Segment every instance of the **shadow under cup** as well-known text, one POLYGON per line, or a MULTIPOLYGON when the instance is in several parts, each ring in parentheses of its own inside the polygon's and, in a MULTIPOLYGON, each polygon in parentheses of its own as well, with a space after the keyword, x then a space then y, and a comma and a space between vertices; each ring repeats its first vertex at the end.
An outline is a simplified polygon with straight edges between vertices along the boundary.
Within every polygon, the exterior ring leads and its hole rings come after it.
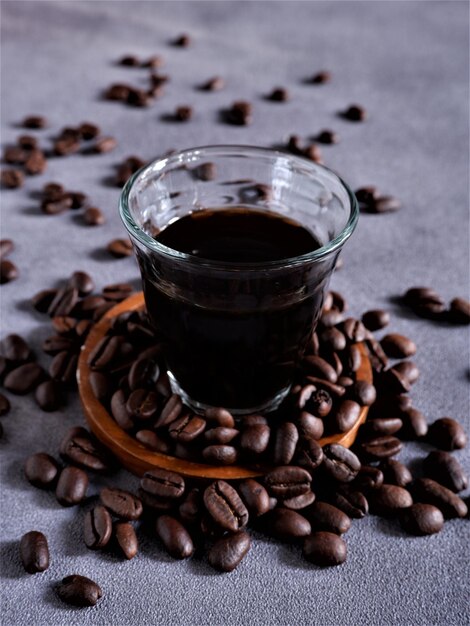
POLYGON ((147 309, 162 345, 172 387, 194 411, 202 412, 209 407, 224 407, 238 415, 276 409, 290 389, 299 362, 320 315, 326 290, 340 250, 355 228, 358 216, 357 202, 351 191, 336 174, 324 167, 301 158, 266 149, 232 146, 214 146, 183 151, 153 162, 135 174, 124 187, 120 203, 121 216, 130 234, 140 266, 147 309), (308 230, 317 242, 316 249, 298 256, 267 262, 244 262, 211 260, 169 248, 155 239, 160 232, 178 219, 199 210, 223 211, 234 207, 273 213, 308 230))

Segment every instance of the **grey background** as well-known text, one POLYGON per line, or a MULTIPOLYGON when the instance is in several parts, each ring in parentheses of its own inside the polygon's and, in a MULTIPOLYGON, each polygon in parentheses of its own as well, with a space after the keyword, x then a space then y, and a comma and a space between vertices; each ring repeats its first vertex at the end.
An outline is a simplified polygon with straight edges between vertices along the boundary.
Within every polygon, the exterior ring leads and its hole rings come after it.
MULTIPOLYGON (((414 337, 419 347, 416 359, 422 374, 413 391, 414 403, 432 420, 444 415, 454 416, 469 426, 468 333, 465 328, 451 328, 412 318, 388 300, 414 284, 432 285, 446 298, 469 296, 468 201, 468 3, 455 2, 2 2, 2 144, 13 142, 20 131, 15 125, 26 113, 46 113, 52 127, 39 133, 43 143, 63 126, 91 119, 119 140, 118 150, 105 156, 74 156, 50 161, 46 175, 28 179, 23 190, 2 192, 2 237, 13 237, 17 248, 11 258, 20 268, 21 278, 2 288, 2 333, 23 332, 37 350, 50 331, 44 318, 32 311, 27 301, 39 288, 50 287, 79 267, 92 273, 99 289, 107 283, 138 277, 134 259, 110 260, 102 250, 111 238, 125 235, 116 211, 118 190, 102 183, 113 174, 112 164, 133 153, 148 159, 167 150, 214 143, 245 143, 269 146, 296 132, 304 138, 329 127, 341 134, 341 144, 323 149, 326 163, 340 172, 353 188, 371 183, 403 200, 403 211, 392 215, 362 217, 356 233, 344 251, 345 268, 334 276, 333 286, 349 298, 352 314, 383 305, 392 311, 392 328, 414 337), (101 90, 115 80, 138 84, 147 71, 118 68, 113 62, 128 51, 144 57, 161 52, 172 79, 163 98, 146 111, 99 100, 101 90), (42 215, 30 194, 52 179, 86 193, 108 216, 107 227, 88 229, 74 213, 51 217, 42 215), (218 123, 218 109, 238 98, 250 99, 255 107, 251 128, 231 127, 218 123), (183 125, 164 123, 158 118, 179 104, 193 104, 195 120, 183 125), (365 105, 371 117, 364 125, 340 120, 335 113, 354 101, 365 105), (213 94, 199 93, 193 86, 217 73, 227 78, 226 90, 213 94), (289 87, 293 99, 287 105, 264 102, 262 96, 277 84, 289 87), (323 68, 332 70, 334 81, 322 87, 304 86, 302 79, 323 68), (167 40, 187 30, 195 42, 188 50, 171 48, 167 40)), ((74 624, 165 624, 394 625, 467 624, 469 521, 451 521, 438 536, 417 539, 405 536, 396 524, 372 517, 354 523, 347 535, 349 558, 344 567, 322 570, 302 562, 299 549, 256 538, 250 554, 235 573, 218 576, 203 561, 173 562, 150 537, 143 538, 140 553, 131 563, 87 551, 81 540, 82 511, 61 509, 52 495, 31 488, 22 475, 22 460, 39 449, 54 453, 66 427, 83 421, 77 401, 58 413, 41 413, 30 397, 12 397, 13 412, 2 420, 6 434, 1 444, 1 477, 2 624, 74 624), (105 596, 96 608, 76 611, 59 603, 52 588, 59 578, 74 572, 90 576, 102 586, 105 596), (52 557, 50 570, 33 577, 22 572, 17 551, 19 537, 33 528, 47 533, 52 557)), ((429 451, 423 446, 408 445, 399 458, 412 464, 429 451)), ((133 488, 138 481, 122 471, 118 482, 133 488)), ((468 452, 458 452, 458 457, 470 473, 468 452)), ((101 483, 95 481, 90 493, 96 493, 101 483)))

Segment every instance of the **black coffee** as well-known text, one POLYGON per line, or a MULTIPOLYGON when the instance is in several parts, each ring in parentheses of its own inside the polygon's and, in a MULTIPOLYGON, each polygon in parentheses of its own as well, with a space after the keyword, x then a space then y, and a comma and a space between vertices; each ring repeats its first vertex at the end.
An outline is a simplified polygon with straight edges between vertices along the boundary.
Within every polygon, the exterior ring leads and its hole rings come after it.
POLYGON ((230 263, 268 263, 301 255, 319 248, 320 244, 310 232, 292 219, 276 214, 243 208, 223 210, 202 210, 183 217, 168 226, 156 236, 156 240, 168 247, 197 257, 202 264, 203 260, 227 263, 227 268, 207 270, 200 266, 137 252, 142 270, 147 309, 165 346, 166 363, 183 389, 193 399, 205 404, 241 409, 260 406, 291 383, 294 369, 302 354, 321 306, 329 268, 315 268, 316 275, 312 281, 312 269, 282 266, 280 270, 241 270, 230 267, 230 263))

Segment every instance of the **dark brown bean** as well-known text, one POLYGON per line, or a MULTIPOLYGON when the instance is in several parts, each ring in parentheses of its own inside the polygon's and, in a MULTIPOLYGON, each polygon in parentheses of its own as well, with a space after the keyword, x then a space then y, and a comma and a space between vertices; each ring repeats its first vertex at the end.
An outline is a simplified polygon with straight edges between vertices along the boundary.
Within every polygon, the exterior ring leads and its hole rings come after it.
POLYGON ((94 606, 102 596, 102 590, 95 582, 88 578, 77 574, 64 577, 57 587, 57 592, 60 599, 65 603, 80 607, 94 606))
POLYGON ((35 175, 42 174, 47 168, 47 161, 44 154, 41 150, 32 150, 29 154, 27 158, 24 163, 25 172, 30 175, 35 175))
POLYGON ((156 522, 156 532, 168 553, 175 559, 180 559, 189 558, 194 553, 194 545, 190 535, 183 525, 175 518, 168 515, 161 515, 156 522))
POLYGON ((389 324, 390 320, 390 316, 389 312, 382 309, 376 309, 365 312, 362 316, 362 321, 364 325, 368 330, 373 331, 379 330, 383 328, 389 324))
POLYGON ((344 563, 347 557, 347 549, 346 544, 343 539, 336 534, 322 531, 313 533, 305 539, 303 547, 303 555, 309 561, 319 566, 334 566, 344 563))
POLYGON ((218 91, 222 90, 225 86, 225 82, 222 77, 217 76, 208 80, 200 85, 200 89, 204 91, 218 91))
POLYGON ((56 489, 56 497, 59 503, 63 506, 72 506, 79 503, 85 498, 88 486, 88 476, 82 469, 71 466, 63 469, 59 477, 56 489))
POLYGON ((24 465, 24 472, 27 479, 31 484, 38 488, 47 489, 54 485, 58 476, 60 470, 59 465, 54 458, 46 453, 36 453, 27 458, 24 465))
POLYGON ((321 71, 312 76, 314 77, 312 77, 309 81, 313 84, 321 85, 319 84, 325 84, 331 81, 332 76, 330 72, 328 71, 321 71))
POLYGON ((336 372, 332 366, 325 360, 318 356, 313 355, 309 355, 304 358, 303 363, 303 367, 305 371, 309 374, 322 378, 332 383, 336 383, 338 377, 336 372))
POLYGON ((354 400, 363 406, 371 406, 375 402, 377 395, 375 387, 372 384, 362 380, 357 380, 351 388, 350 392, 354 400))
POLYGON ((375 489, 371 491, 369 498, 370 507, 373 514, 384 516, 394 515, 401 509, 410 507, 413 503, 413 499, 410 493, 402 487, 397 486, 384 483, 375 489))
POLYGON ((63 335, 55 335, 48 337, 43 341, 42 348, 43 352, 52 356, 54 356, 61 352, 71 350, 76 347, 76 343, 72 337, 68 337, 63 335))
POLYGON ((15 189, 21 187, 24 183, 24 175, 22 171, 17 169, 1 169, 1 185, 6 188, 15 189))
POLYGON ((455 456, 447 452, 438 450, 430 452, 428 456, 424 459, 423 466, 425 476, 430 478, 441 484, 454 492, 458 492, 466 489, 468 485, 468 478, 464 471, 463 467, 455 456))
POLYGON ((288 101, 290 97, 287 89, 282 87, 278 87, 273 89, 271 93, 267 96, 267 99, 272 101, 275 102, 284 102, 288 101))
POLYGON ((234 428, 220 427, 216 427, 205 431, 204 436, 205 440, 209 443, 222 444, 226 444, 230 443, 233 439, 239 435, 239 431, 234 428))
POLYGON ((127 257, 132 255, 132 246, 131 242, 127 239, 114 239, 108 243, 107 248, 108 252, 115 258, 122 258, 127 257))
POLYGON ((38 531, 30 531, 23 535, 20 542, 20 555, 23 566, 26 572, 33 574, 45 571, 49 566, 49 551, 47 539, 45 535, 38 531))
POLYGON ((324 389, 317 389, 312 385, 308 385, 300 391, 297 405, 299 409, 303 409, 316 416, 321 417, 325 417, 330 413, 333 403, 331 395, 324 389))
POLYGON ((264 486, 254 479, 244 479, 237 487, 238 491, 240 494, 243 501, 246 506, 251 517, 257 517, 265 514, 269 509, 269 496, 264 486))
POLYGON ((381 372, 386 368, 388 363, 388 359, 380 343, 372 336, 368 336, 365 341, 366 345, 368 349, 371 362, 373 369, 377 372, 381 372))
POLYGON ((458 297, 453 299, 450 303, 449 312, 448 310, 447 319, 454 323, 459 324, 470 324, 470 301, 458 297))
POLYGON ((119 388, 113 395, 111 399, 111 412, 114 418, 120 427, 124 430, 130 430, 133 428, 134 424, 130 418, 126 408, 127 404, 127 399, 125 394, 123 390, 119 388))
POLYGON ((137 491, 137 495, 142 502, 144 507, 144 511, 151 511, 153 515, 155 513, 159 513, 171 510, 174 507, 175 501, 174 499, 157 496, 150 493, 139 487, 137 491))
POLYGON ((306 411, 302 411, 296 421, 297 428, 301 439, 313 439, 317 440, 322 437, 324 430, 323 420, 311 414, 306 411))
POLYGON ((350 450, 339 444, 329 444, 323 447, 324 460, 321 466, 324 472, 330 477, 340 482, 349 482, 353 480, 359 471, 361 464, 357 456, 350 450))
POLYGON ((115 149, 117 145, 117 140, 113 137, 103 137, 98 139, 93 147, 94 152, 101 154, 109 152, 115 149))
POLYGON ((63 438, 60 445, 60 454, 67 460, 86 469, 101 472, 110 470, 110 461, 109 454, 97 443, 93 441, 88 431, 80 427, 72 427, 63 438))
POLYGON ((12 240, 10 239, 1 239, 0 242, 0 258, 3 258, 9 255, 14 249, 14 244, 12 240))
POLYGON ((393 366, 391 369, 399 373, 406 378, 410 385, 412 385, 418 380, 419 376, 419 370, 415 363, 411 361, 405 360, 393 366))
POLYGON ((412 490, 415 500, 422 503, 431 504, 440 509, 446 519, 461 518, 465 517, 468 512, 468 508, 463 500, 449 489, 429 478, 420 478, 413 483, 412 490))
POLYGON ((140 420, 149 420, 156 415, 159 407, 159 401, 156 392, 145 389, 137 389, 130 394, 126 404, 126 409, 128 414, 131 419, 140 420))
POLYGON ((251 544, 250 536, 244 531, 240 531, 228 535, 217 540, 210 549, 208 553, 208 560, 211 566, 219 571, 226 572, 233 571, 240 563, 249 551, 251 544))
POLYGON ((21 125, 26 128, 35 129, 41 129, 45 128, 48 124, 47 120, 45 117, 38 115, 32 115, 27 117, 22 121, 21 125))
POLYGON ((0 262, 0 284, 5 284, 17 279, 19 275, 19 271, 17 267, 13 262, 8 259, 2 259, 0 262))
POLYGON ((228 123, 235 125, 249 125, 252 120, 252 106, 249 102, 243 101, 235 101, 230 108, 225 111, 224 119, 228 123))
POLYGON ((0 343, 0 354, 7 359, 17 364, 32 360, 33 356, 31 349, 25 340, 19 334, 8 334, 0 343))
POLYGON ((141 486, 143 490, 152 495, 162 498, 170 499, 174 500, 179 498, 184 494, 185 484, 183 477, 175 473, 161 469, 154 469, 145 473, 141 480, 141 486))
POLYGON ((363 121, 367 118, 367 114, 365 109, 361 106, 356 104, 351 105, 341 114, 343 118, 347 119, 347 120, 356 122, 363 121))
POLYGON ((442 512, 436 507, 430 504, 416 503, 403 511, 400 517, 401 525, 408 533, 419 536, 435 534, 443 528, 444 522, 444 518, 442 512))
POLYGON ((282 501, 282 507, 293 510, 301 510, 311 505, 315 500, 315 494, 310 490, 298 496, 291 498, 282 501))
POLYGON ((388 357, 402 359, 415 355, 417 348, 413 341, 406 337, 397 333, 391 333, 383 337, 380 343, 388 357))
POLYGON ((403 423, 401 419, 392 417, 390 418, 378 418, 367 420, 365 424, 362 425, 360 431, 361 435, 372 436, 389 436, 394 434, 402 428, 403 423))
POLYGON ((238 454, 236 447, 225 445, 210 445, 203 449, 202 453, 205 460, 212 463, 225 466, 226 465, 232 465, 237 462, 238 454))
POLYGON ((10 409, 11 408, 9 399, 4 395, 0 393, 0 417, 5 415, 9 413, 10 409))
POLYGON ((228 483, 222 480, 214 481, 204 492, 203 497, 204 504, 207 511, 216 524, 225 530, 235 532, 247 525, 249 515, 247 510, 236 490, 228 483))
POLYGON ((292 466, 282 466, 274 469, 267 473, 264 478, 264 482, 267 488, 269 493, 278 498, 287 499, 300 495, 310 490, 310 486, 312 478, 309 472, 302 467, 292 466))
POLYGON ((276 465, 287 465, 290 463, 294 456, 299 436, 296 426, 291 422, 283 422, 276 431, 274 439, 273 462, 276 465))
POLYGON ((310 471, 312 471, 319 467, 323 460, 323 448, 313 439, 306 438, 301 441, 296 457, 296 463, 310 471))
POLYGON ((171 445, 159 436, 152 430, 145 429, 141 429, 135 433, 136 440, 143 444, 148 448, 154 451, 159 452, 165 454, 169 454, 171 451, 171 445))
POLYGON ((324 330, 320 335, 321 341, 323 345, 330 349, 334 351, 342 351, 346 346, 346 338, 344 334, 337 328, 333 326, 324 330))
POLYGON ((35 399, 39 407, 44 411, 49 412, 58 410, 63 403, 63 396, 61 384, 54 380, 47 380, 38 385, 35 391, 35 399))
POLYGON ((4 380, 4 387, 9 391, 17 395, 23 395, 28 393, 37 387, 40 382, 44 379, 46 375, 42 367, 36 363, 26 363, 14 369, 7 374, 4 380))
POLYGON ((352 400, 343 400, 337 409, 331 417, 333 425, 334 432, 345 432, 351 429, 355 424, 359 418, 361 412, 361 408, 359 404, 352 400))
POLYGON ((383 473, 378 468, 366 465, 362 465, 357 476, 351 484, 352 488, 356 488, 367 492, 372 489, 376 488, 383 484, 384 480, 383 473))
MULTIPOLYGON (((164 406, 160 415, 155 423, 155 428, 159 428, 167 425, 172 422, 180 415, 183 405, 181 399, 177 394, 172 394, 164 406)), ((233 427, 234 422, 232 422, 233 427)))
MULTIPOLYGON (((340 486, 336 491, 332 493, 331 498, 328 498, 333 505, 342 511, 351 518, 360 519, 367 515, 369 510, 368 501, 362 492, 357 490, 350 486, 351 484, 340 486)), ((355 486, 354 481, 351 485, 355 486)))
POLYGON ((202 507, 201 494, 199 488, 194 488, 189 491, 178 509, 179 514, 183 522, 190 524, 194 524, 200 520, 202 507))
POLYGON ((34 295, 31 301, 33 306, 38 312, 43 313, 47 313, 50 306, 58 291, 54 289, 49 289, 47 290, 43 290, 34 295))
POLYGON ((378 466, 384 475, 384 482, 402 487, 406 487, 413 479, 411 472, 405 465, 398 461, 393 459, 387 459, 378 466))
POLYGON ((313 531, 326 531, 338 534, 343 534, 348 531, 351 525, 351 519, 340 509, 326 502, 315 501, 304 513, 311 525, 313 531))
POLYGON ((57 292, 49 307, 47 312, 51 317, 60 316, 66 316, 70 314, 78 300, 78 291, 75 287, 67 286, 57 291, 57 292))
POLYGON ((95 226, 102 225, 107 221, 103 213, 100 208, 94 207, 89 207, 84 210, 83 216, 84 223, 90 226, 95 226))
POLYGON ((370 460, 379 460, 391 457, 399 453, 403 446, 401 441, 393 436, 387 435, 385 436, 377 437, 363 442, 359 444, 359 449, 360 453, 370 460))
POLYGON ((311 526, 309 522, 305 517, 293 510, 285 508, 277 508, 270 513, 266 522, 266 529, 270 535, 284 541, 297 539, 307 537, 311 532, 311 526))
POLYGON ((126 521, 131 521, 139 519, 143 511, 142 502, 133 494, 127 491, 115 488, 106 487, 100 490, 100 499, 103 505, 114 515, 126 521))
POLYGON ((399 432, 400 437, 403 439, 410 439, 412 440, 425 437, 428 431, 428 426, 426 418, 423 413, 416 409, 411 407, 403 411, 400 415, 403 423, 403 427, 399 432))
POLYGON ((86 513, 84 520, 84 540, 87 547, 94 550, 100 549, 106 546, 111 538, 112 530, 112 521, 109 513, 102 505, 97 505, 86 513))
POLYGON ((183 415, 171 423, 168 428, 168 432, 171 438, 183 443, 187 443, 194 440, 204 432, 206 425, 206 421, 198 416, 188 412, 183 415))
POLYGON ((461 424, 452 418, 448 417, 444 417, 437 420, 430 425, 427 437, 428 442, 440 449, 450 451, 463 448, 466 446, 468 438, 461 424))
POLYGON ((113 526, 113 534, 116 544, 124 556, 129 560, 133 558, 138 553, 138 540, 133 526, 128 522, 115 522, 113 526))

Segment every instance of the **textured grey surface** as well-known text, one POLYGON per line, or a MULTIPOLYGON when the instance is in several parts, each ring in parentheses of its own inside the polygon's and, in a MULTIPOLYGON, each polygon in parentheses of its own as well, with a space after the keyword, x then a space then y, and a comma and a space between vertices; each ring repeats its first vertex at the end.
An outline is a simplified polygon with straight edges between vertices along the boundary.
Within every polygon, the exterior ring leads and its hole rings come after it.
MULTIPOLYGON (((112 237, 124 235, 116 210, 118 190, 103 185, 114 163, 133 152, 150 158, 169 149, 214 143, 244 143, 270 145, 295 132, 305 137, 331 127, 341 135, 341 145, 323 148, 326 163, 339 171, 354 186, 371 183, 402 198, 404 209, 395 215, 363 217, 344 254, 345 268, 334 276, 333 286, 348 297, 353 314, 374 306, 391 308, 394 329, 414 337, 420 349, 415 359, 423 373, 413 392, 414 402, 431 420, 444 415, 456 416, 469 430, 468 331, 413 319, 388 301, 413 284, 430 284, 449 299, 459 294, 468 297, 468 3, 455 2, 2 2, 2 143, 13 142, 19 131, 14 125, 27 113, 45 113, 52 128, 37 135, 46 138, 63 126, 90 119, 118 138, 119 148, 110 155, 51 159, 46 175, 28 179, 24 190, 2 192, 2 236, 13 238, 17 246, 12 258, 20 268, 21 279, 2 288, 2 334, 16 330, 26 335, 37 350, 49 331, 43 318, 32 311, 26 300, 41 287, 49 287, 79 267, 93 274, 98 286, 138 276, 134 260, 110 261, 101 250, 112 237), (144 56, 163 53, 172 79, 163 98, 147 111, 101 101, 98 94, 112 81, 142 81, 147 71, 116 67, 112 62, 128 51, 144 56), (30 194, 52 179, 87 193, 107 213, 108 226, 95 229, 83 227, 75 215, 42 216, 30 194), (254 122, 251 128, 228 127, 218 122, 218 107, 244 97, 254 102, 254 122), (364 124, 352 124, 337 118, 336 112, 355 100, 367 107, 371 118, 364 124), (195 120, 181 125, 162 123, 159 116, 186 102, 195 106, 195 120), (193 86, 217 73, 227 78, 227 89, 215 94, 198 93, 193 86), (278 83, 290 88, 293 100, 287 105, 264 102, 261 96, 278 83), (304 86, 301 79, 322 68, 331 69, 335 80, 322 87, 304 86), (186 30, 194 37, 194 45, 187 50, 168 47, 168 39, 186 30)), ((1 444, 1 488, 2 623, 44 626, 78 624, 141 625, 145 624, 324 625, 394 625, 467 624, 469 521, 451 521, 438 536, 416 539, 405 536, 396 525, 373 517, 355 523, 347 535, 349 559, 341 568, 322 570, 303 563, 298 549, 256 538, 247 560, 231 575, 217 575, 202 561, 174 562, 149 538, 143 538, 139 556, 129 563, 87 551, 81 540, 81 511, 62 509, 51 495, 30 487, 21 474, 23 458, 40 449, 54 453, 64 429, 83 420, 76 401, 63 412, 41 414, 31 398, 11 397, 13 410, 3 421, 5 436, 1 444), (75 572, 93 577, 103 588, 105 597, 94 609, 74 610, 59 603, 52 589, 57 579, 75 572), (46 574, 25 575, 18 561, 18 539, 32 528, 47 533, 53 558, 46 574)), ((428 453, 424 447, 409 445, 399 457, 407 463, 428 453)), ((120 484, 134 487, 137 480, 122 471, 120 484)), ((457 455, 470 472, 467 451, 457 455)))

